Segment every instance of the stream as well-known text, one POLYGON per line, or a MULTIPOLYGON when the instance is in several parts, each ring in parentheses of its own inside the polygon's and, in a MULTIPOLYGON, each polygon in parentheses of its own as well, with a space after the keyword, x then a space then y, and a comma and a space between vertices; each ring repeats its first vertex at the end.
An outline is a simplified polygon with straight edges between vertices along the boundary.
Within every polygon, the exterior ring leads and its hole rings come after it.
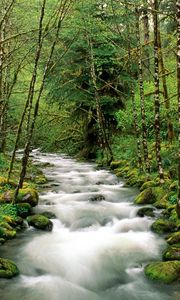
POLYGON ((152 218, 145 217, 141 218, 137 216, 138 207, 133 204, 133 199, 138 193, 137 189, 124 187, 124 183, 108 170, 97 169, 94 163, 82 163, 64 156, 53 154, 42 154, 38 152, 33 152, 33 159, 36 164, 49 162, 51 166, 43 170, 49 182, 41 191, 39 205, 34 209, 36 213, 47 211, 55 214, 56 218, 52 219, 53 225, 53 232, 47 232, 39 231, 31 227, 19 234, 16 239, 10 241, 1 247, 0 256, 14 260, 20 270, 20 275, 11 280, 0 279, 0 300, 137 300, 180 300, 180 293, 177 284, 168 286, 152 282, 146 279, 143 271, 144 267, 148 262, 160 259, 162 250, 166 248, 166 243, 162 238, 150 231, 150 225, 154 222, 152 218))

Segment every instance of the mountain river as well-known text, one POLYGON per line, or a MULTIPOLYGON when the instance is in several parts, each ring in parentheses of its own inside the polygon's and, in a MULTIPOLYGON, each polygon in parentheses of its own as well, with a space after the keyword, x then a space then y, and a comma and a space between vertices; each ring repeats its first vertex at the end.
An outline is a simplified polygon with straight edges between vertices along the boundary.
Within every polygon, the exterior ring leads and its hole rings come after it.
POLYGON ((19 233, 17 238, 8 242, 0 248, 0 256, 14 260, 20 269, 20 276, 10 280, 0 279, 0 300, 176 300, 180 299, 180 292, 176 284, 168 286, 152 282, 146 279, 143 271, 145 264, 161 258, 161 252, 166 246, 165 241, 160 237, 149 230, 154 219, 146 217, 142 218, 137 216, 138 207, 133 204, 133 200, 139 191, 133 188, 128 188, 113 174, 107 170, 97 169, 94 163, 82 163, 64 156, 53 154, 42 154, 38 152, 33 152, 33 159, 36 164, 48 162, 52 165, 43 170, 49 181, 42 190, 38 207, 34 208, 36 213, 47 211, 55 214, 56 218, 52 219, 53 225, 53 232, 43 232, 30 227, 22 233, 19 233))

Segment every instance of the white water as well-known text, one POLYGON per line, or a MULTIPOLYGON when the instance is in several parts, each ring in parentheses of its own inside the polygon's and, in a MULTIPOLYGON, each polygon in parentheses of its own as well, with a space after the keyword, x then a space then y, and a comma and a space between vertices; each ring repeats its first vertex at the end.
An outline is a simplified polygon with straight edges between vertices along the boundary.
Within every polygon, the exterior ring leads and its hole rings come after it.
POLYGON ((50 162, 53 166, 45 170, 46 176, 51 182, 41 196, 39 205, 35 212, 53 211, 57 218, 52 220, 54 224, 53 231, 49 233, 37 231, 31 228, 18 238, 3 246, 1 252, 4 257, 12 258, 18 265, 21 272, 20 276, 10 281, 0 280, 0 300, 7 300, 125 300, 174 300, 179 299, 178 286, 167 287, 149 282, 145 277, 143 271, 144 265, 148 262, 160 258, 162 249, 166 246, 164 240, 152 233, 149 228, 153 220, 147 217, 141 218, 136 216, 138 208, 132 204, 137 190, 123 187, 123 183, 119 182, 116 177, 106 170, 96 170, 94 164, 82 163, 56 155, 43 155, 38 153, 33 155, 36 162, 50 162), (102 201, 92 201, 92 196, 101 195, 102 201))

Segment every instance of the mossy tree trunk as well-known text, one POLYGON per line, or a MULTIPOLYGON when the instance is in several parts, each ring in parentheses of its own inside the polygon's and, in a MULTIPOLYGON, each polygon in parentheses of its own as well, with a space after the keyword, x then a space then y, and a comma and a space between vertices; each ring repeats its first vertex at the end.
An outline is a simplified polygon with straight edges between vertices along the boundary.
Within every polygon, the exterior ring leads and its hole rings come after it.
POLYGON ((137 45, 138 63, 139 69, 139 73, 138 77, 139 81, 140 99, 141 112, 142 130, 142 140, 144 156, 144 161, 146 169, 147 172, 150 173, 150 164, 148 156, 148 152, 147 133, 146 116, 145 107, 145 103, 144 86, 143 77, 142 58, 142 52, 140 36, 139 14, 139 10, 137 9, 135 10, 136 16, 136 29, 137 45))
POLYGON ((154 27, 154 83, 155 89, 154 98, 155 118, 155 126, 154 124, 155 129, 156 149, 156 157, 160 182, 161 183, 165 182, 164 181, 164 176, 162 164, 161 153, 161 147, 160 128, 160 106, 159 87, 159 57, 158 38, 158 17, 157 12, 158 8, 158 4, 157 0, 154 0, 154 11, 153 15, 154 27))
POLYGON ((180 0, 177 0, 176 3, 176 10, 177 28, 177 82, 178 100, 178 112, 179 130, 179 134, 178 138, 179 142, 178 163, 178 189, 177 206, 177 212, 179 219, 180 217, 180 0))

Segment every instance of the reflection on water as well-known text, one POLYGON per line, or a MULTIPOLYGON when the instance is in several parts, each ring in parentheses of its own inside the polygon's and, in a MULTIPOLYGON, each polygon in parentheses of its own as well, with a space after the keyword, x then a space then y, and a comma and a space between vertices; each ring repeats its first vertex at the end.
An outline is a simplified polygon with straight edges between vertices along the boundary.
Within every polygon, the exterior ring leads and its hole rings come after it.
POLYGON ((35 162, 49 162, 53 165, 45 170, 46 175, 50 181, 46 191, 41 194, 39 206, 34 211, 39 212, 50 211, 56 215, 56 219, 52 219, 54 225, 52 233, 41 232, 31 228, 16 239, 5 244, 1 249, 1 255, 15 260, 19 267, 21 272, 20 276, 10 281, 0 280, 0 299, 5 300, 109 300, 173 300, 179 299, 178 287, 174 285, 170 287, 149 282, 144 276, 143 267, 149 261, 160 258, 161 249, 165 246, 165 242, 149 230, 152 220, 146 217, 140 218, 136 216, 138 208, 131 203, 136 194, 136 189, 124 188, 113 174, 105 170, 96 170, 94 164, 80 163, 68 158, 55 155, 44 155, 37 153, 33 155, 35 162))

